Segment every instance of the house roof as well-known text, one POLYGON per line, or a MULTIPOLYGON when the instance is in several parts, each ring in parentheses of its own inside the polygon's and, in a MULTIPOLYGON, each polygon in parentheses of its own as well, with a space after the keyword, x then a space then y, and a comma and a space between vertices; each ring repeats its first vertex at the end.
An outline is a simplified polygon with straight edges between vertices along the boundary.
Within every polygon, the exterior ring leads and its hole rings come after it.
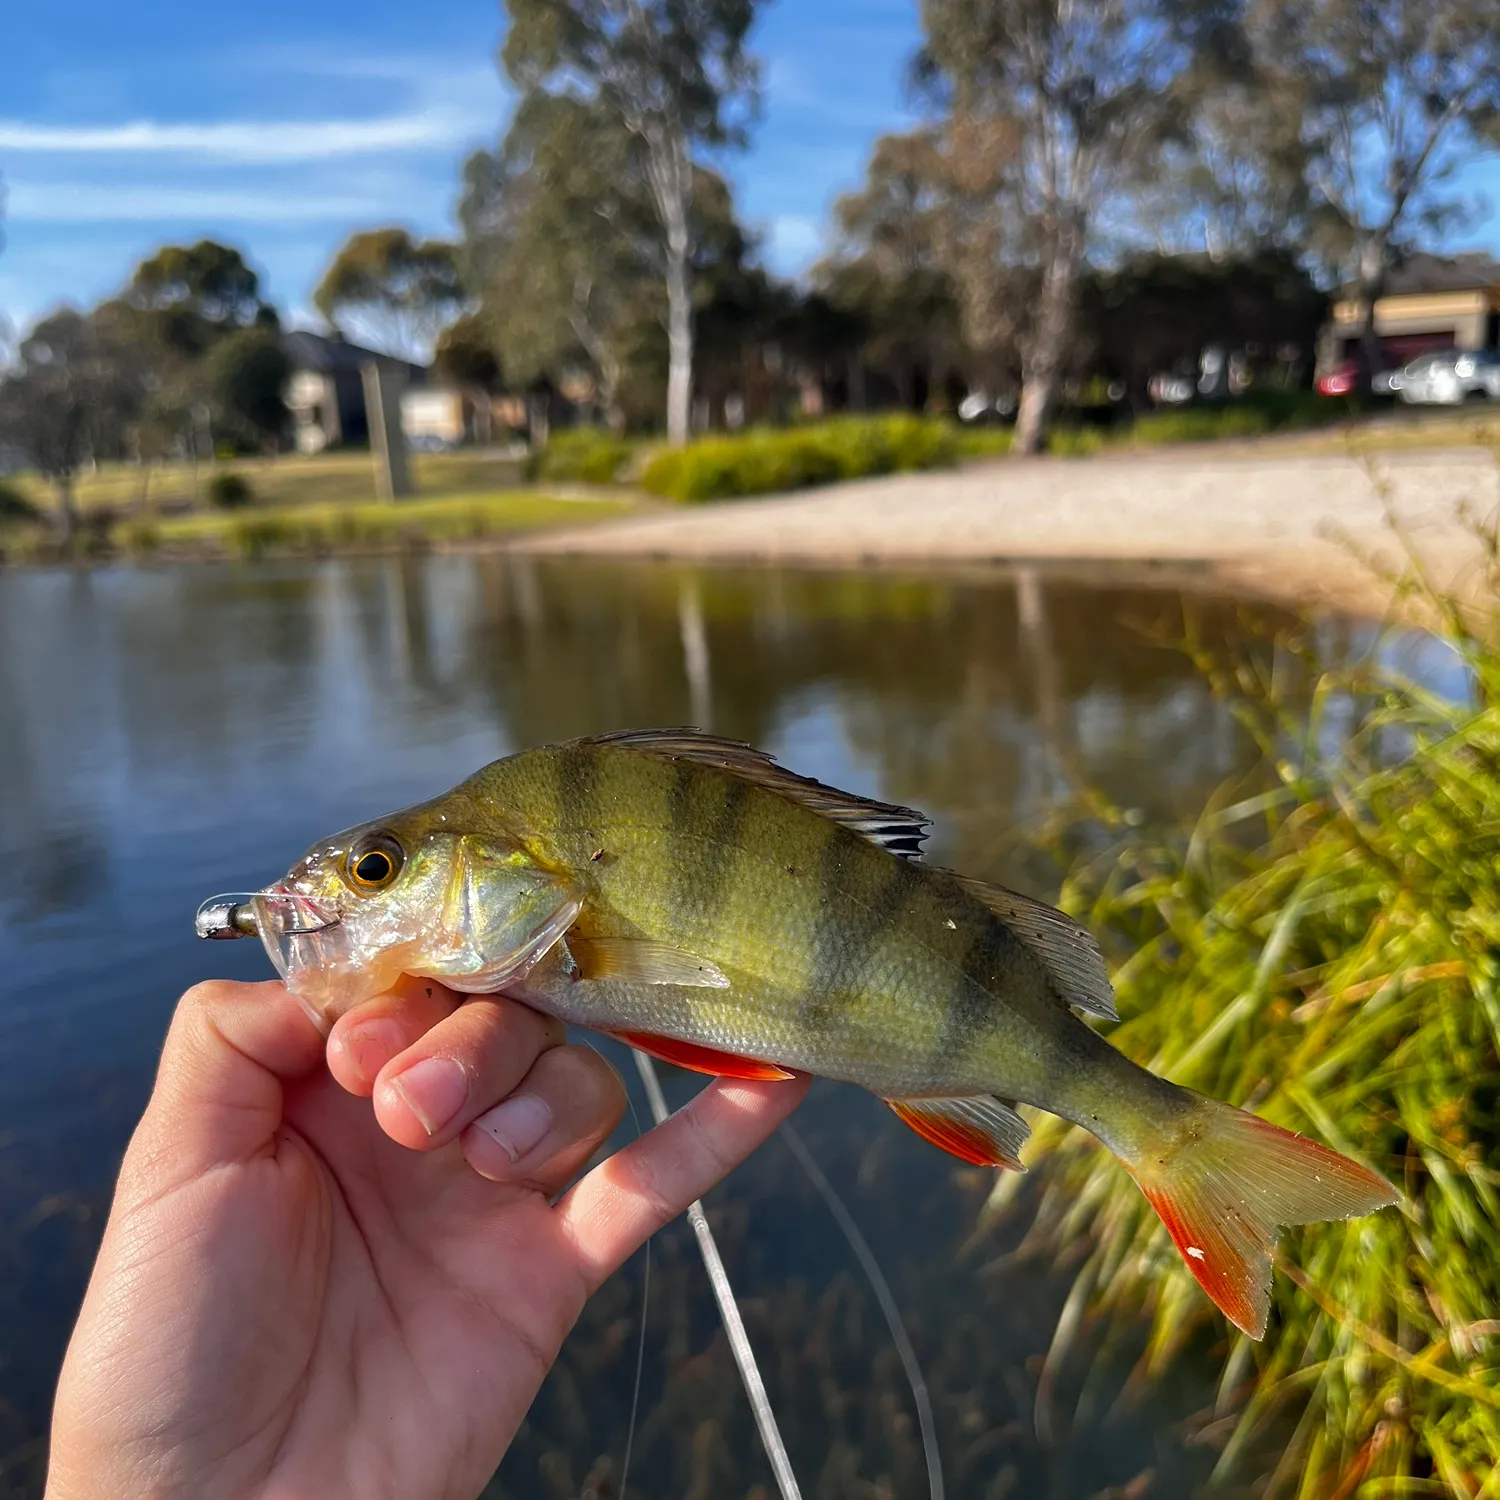
POLYGON ((309 331, 299 330, 285 334, 283 343, 295 369, 310 369, 325 373, 349 372, 358 373, 366 362, 373 360, 385 365, 404 366, 410 373, 422 373, 425 368, 358 345, 337 336, 329 337, 309 331))
POLYGON ((1500 285, 1500 262, 1484 252, 1470 252, 1448 257, 1439 256, 1425 252, 1415 252, 1405 256, 1388 271, 1384 286, 1384 295, 1423 294, 1490 289, 1500 285))

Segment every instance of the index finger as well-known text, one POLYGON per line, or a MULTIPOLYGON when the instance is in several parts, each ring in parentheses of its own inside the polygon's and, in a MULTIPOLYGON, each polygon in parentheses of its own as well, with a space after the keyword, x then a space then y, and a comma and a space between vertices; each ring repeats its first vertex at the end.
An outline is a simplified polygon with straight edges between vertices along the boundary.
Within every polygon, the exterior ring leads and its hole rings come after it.
POLYGON ((682 1212, 758 1148, 798 1106, 809 1088, 811 1077, 800 1075, 792 1079, 766 1082, 719 1078, 670 1118, 592 1170, 564 1196, 555 1209, 560 1227, 571 1243, 590 1294, 646 1240, 682 1212))

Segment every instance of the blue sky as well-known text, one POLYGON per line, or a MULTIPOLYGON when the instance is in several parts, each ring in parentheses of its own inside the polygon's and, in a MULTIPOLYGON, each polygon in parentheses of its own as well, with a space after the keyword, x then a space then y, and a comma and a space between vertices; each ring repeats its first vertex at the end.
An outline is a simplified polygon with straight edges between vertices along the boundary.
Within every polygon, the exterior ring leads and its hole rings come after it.
MULTIPOLYGON (((63 300, 87 303, 117 288, 137 261, 159 245, 208 235, 240 246, 262 272, 268 295, 305 321, 310 291, 336 245, 353 229, 395 222, 429 234, 452 232, 460 163, 471 149, 498 140, 510 105, 494 60, 502 26, 498 0, 318 0, 264 0, 233 6, 208 0, 75 0, 54 10, 48 3, 10 6, 5 25, 4 93, 0 93, 0 172, 8 198, 0 265, 0 312, 19 326, 63 300)), ((762 234, 766 261, 785 274, 817 258, 834 196, 858 184, 873 138, 911 123, 902 78, 919 36, 916 0, 781 0, 766 7, 754 40, 765 65, 764 112, 750 152, 727 163, 744 219, 762 234)), ((1500 200, 1500 162, 1471 163, 1457 185, 1490 204, 1500 200)), ((1500 220, 1485 210, 1451 243, 1500 250, 1500 220)))
MULTIPOLYGON (((0 311, 20 327, 63 299, 86 304, 121 285, 133 265, 157 246, 207 235, 239 245, 263 274, 268 295, 295 314, 306 311, 311 290, 336 245, 352 230, 396 221, 426 233, 451 233, 461 162, 471 149, 498 140, 510 105, 495 62, 502 26, 497 0, 443 0, 419 7, 404 0, 265 0, 235 6, 204 0, 74 0, 55 10, 47 3, 8 7, 0 114, 0 170, 8 199, 0 261, 0 311)), ((763 235, 766 260, 781 271, 794 272, 816 257, 832 197, 859 182, 872 138, 907 122, 902 73, 919 36, 915 0, 786 0, 768 7, 755 35, 765 67, 764 113, 750 154, 728 163, 744 218, 763 235)))

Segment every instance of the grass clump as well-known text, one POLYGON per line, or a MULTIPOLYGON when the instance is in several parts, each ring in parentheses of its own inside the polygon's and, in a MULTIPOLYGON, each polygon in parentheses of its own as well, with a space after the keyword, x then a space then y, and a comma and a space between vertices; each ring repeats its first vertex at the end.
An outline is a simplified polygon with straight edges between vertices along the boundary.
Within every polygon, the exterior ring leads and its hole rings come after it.
MULTIPOLYGON (((845 417, 783 430, 755 429, 740 434, 707 436, 678 449, 660 449, 647 460, 640 482, 649 493, 680 501, 699 501, 787 491, 854 478, 943 467, 985 450, 973 433, 965 446, 951 423, 904 413, 877 417, 845 417)), ((998 442, 988 451, 1002 451, 998 442)))
POLYGON ((529 477, 560 482, 572 482, 605 485, 616 481, 633 456, 633 445, 603 428, 580 427, 556 432, 528 464, 529 477))
POLYGON ((1045 1243, 1080 1237, 1089 1248, 1076 1295, 1093 1310, 1093 1343, 1151 1317, 1144 1372, 1163 1372, 1186 1347, 1215 1341, 1222 1358, 1220 1401, 1221 1479, 1259 1448, 1278 1455, 1261 1497, 1496 1496, 1500 1469, 1500 651, 1447 601, 1427 594, 1424 603, 1461 668, 1467 693, 1451 701, 1396 669, 1390 641, 1355 666, 1325 669, 1307 642, 1281 641, 1269 667, 1197 654, 1200 666, 1265 752, 1261 776, 1226 793, 1187 831, 1150 830, 1090 793, 1043 841, 1075 863, 1063 900, 1095 930, 1113 963, 1121 1020, 1110 1040, 1157 1072, 1321 1139, 1384 1173, 1403 1193, 1403 1205, 1362 1220, 1289 1230, 1282 1245, 1268 1338, 1257 1346, 1217 1319, 1132 1182, 1081 1134, 1043 1116, 1036 1134, 1052 1151, 1037 1232, 1045 1243))

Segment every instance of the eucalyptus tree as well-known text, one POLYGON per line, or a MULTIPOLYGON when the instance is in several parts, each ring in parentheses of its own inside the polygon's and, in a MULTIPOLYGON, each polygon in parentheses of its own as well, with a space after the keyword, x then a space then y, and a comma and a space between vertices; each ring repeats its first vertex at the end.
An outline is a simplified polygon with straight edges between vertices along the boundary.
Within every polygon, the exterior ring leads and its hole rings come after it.
POLYGON ((1015 443, 1018 452, 1037 451, 1059 398, 1075 326, 1080 279, 1091 242, 1122 195, 1158 164, 1164 144, 1184 133, 1196 74, 1193 63, 1216 14, 1197 14, 1177 0, 922 0, 926 43, 917 61, 917 75, 955 121, 980 120, 992 126, 997 177, 996 201, 1008 221, 995 251, 1013 268, 1033 274, 1035 291, 1020 339, 1022 386, 1015 443))
POLYGON ((313 295, 313 302, 329 323, 381 352, 412 363, 425 363, 437 334, 464 308, 467 298, 459 272, 456 247, 438 240, 417 241, 404 228, 392 227, 356 232, 339 248, 313 295))
POLYGON ((668 438, 679 443, 687 438, 691 410, 693 351, 693 242, 694 150, 741 145, 757 98, 757 68, 745 45, 756 11, 755 0, 505 0, 511 22, 502 53, 505 70, 524 95, 566 95, 584 103, 602 119, 618 126, 629 141, 648 189, 661 251, 669 360, 666 409, 668 438))
POLYGON ((1367 365, 1375 362, 1374 305, 1382 289, 1392 253, 1418 229, 1432 230, 1462 211, 1462 203, 1444 188, 1458 165, 1500 143, 1500 0, 1314 0, 1292 7, 1275 0, 1248 0, 1245 26, 1267 85, 1263 108, 1276 117, 1298 121, 1307 179, 1324 230, 1330 235, 1329 258, 1349 274, 1362 310, 1362 350, 1367 365))

